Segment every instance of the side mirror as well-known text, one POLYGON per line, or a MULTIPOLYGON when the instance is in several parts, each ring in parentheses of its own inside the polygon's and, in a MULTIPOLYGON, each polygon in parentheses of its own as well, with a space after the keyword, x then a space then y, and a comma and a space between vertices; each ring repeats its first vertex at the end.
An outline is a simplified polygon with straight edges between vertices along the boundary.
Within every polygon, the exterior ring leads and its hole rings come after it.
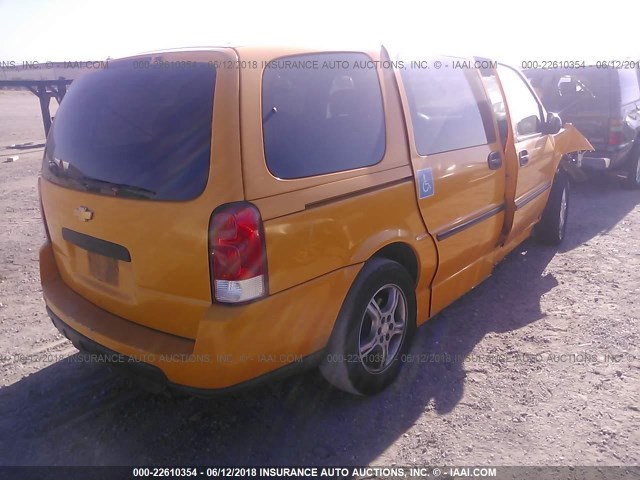
POLYGON ((544 133, 553 135, 558 133, 563 127, 563 123, 559 115, 555 113, 549 112, 547 120, 545 124, 544 133))

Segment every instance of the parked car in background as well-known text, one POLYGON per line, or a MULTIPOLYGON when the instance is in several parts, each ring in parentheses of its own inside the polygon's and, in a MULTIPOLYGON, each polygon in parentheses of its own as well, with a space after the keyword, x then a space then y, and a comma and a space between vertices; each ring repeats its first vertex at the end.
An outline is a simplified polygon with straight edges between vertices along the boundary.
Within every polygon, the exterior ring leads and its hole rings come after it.
POLYGON ((329 382, 347 391, 364 395, 380 391, 396 377, 401 364, 412 360, 407 351, 416 328, 487 277, 495 265, 535 230, 540 241, 557 245, 565 236, 569 208, 569 184, 562 168, 566 153, 592 148, 573 126, 562 127, 559 117, 547 114, 521 72, 501 64, 479 70, 472 59, 438 58, 440 69, 411 67, 411 58, 404 59, 407 69, 391 59, 384 48, 367 51, 329 51, 294 48, 215 48, 162 52, 112 61, 109 67, 76 80, 59 108, 47 142, 39 185, 47 240, 40 253, 41 276, 46 307, 56 327, 81 350, 119 357, 141 374, 177 389, 206 394, 256 382, 303 367, 318 366, 329 382))
MULTIPOLYGON (((626 176, 625 185, 631 188, 640 188, 640 71, 636 68, 611 68, 605 63, 578 68, 568 69, 530 69, 524 71, 547 109, 560 115, 564 121, 572 123, 590 142, 596 150, 584 155, 581 164, 584 169, 621 172, 626 176)), ((630 62, 629 67, 637 67, 637 63, 630 62)))

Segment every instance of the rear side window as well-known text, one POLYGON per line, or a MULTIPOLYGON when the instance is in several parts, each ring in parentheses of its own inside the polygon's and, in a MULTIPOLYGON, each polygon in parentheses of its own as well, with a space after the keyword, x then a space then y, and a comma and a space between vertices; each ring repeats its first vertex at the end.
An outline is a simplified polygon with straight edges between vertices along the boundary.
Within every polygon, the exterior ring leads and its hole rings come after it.
POLYGON ((640 100, 640 89, 638 83, 638 76, 636 70, 628 69, 619 69, 618 71, 621 93, 622 104, 627 104, 640 100))
POLYGON ((442 68, 443 69, 404 68, 401 73, 407 95, 412 118, 416 148, 419 154, 423 156, 487 144, 488 140, 479 103, 470 85, 470 75, 476 75, 475 71, 464 69, 442 68))
POLYGON ((382 98, 377 72, 368 56, 358 53, 328 53, 283 57, 272 62, 266 67, 263 77, 263 92, 262 103, 264 148, 267 167, 274 176, 283 179, 294 179, 355 169, 377 164, 382 158, 385 150, 385 128, 382 98))
POLYGON ((84 76, 73 82, 58 111, 48 138, 42 177, 69 188, 90 191, 101 194, 160 200, 187 200, 202 194, 208 180, 212 129, 212 112, 216 70, 210 65, 192 62, 182 63, 173 68, 140 68, 141 62, 127 60, 110 63, 106 69, 84 76))
POLYGON ((540 108, 538 102, 525 81, 514 69, 500 65, 498 65, 498 72, 505 96, 512 122, 517 136, 523 136, 535 134, 541 132, 541 128, 542 122, 540 108))

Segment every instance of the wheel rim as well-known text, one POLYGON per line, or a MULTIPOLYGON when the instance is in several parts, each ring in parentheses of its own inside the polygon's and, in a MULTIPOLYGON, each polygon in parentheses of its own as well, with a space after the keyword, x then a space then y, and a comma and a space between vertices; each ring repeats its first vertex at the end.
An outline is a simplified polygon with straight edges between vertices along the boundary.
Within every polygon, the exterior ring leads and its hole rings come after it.
POLYGON ((563 188, 560 206, 559 225, 559 233, 561 239, 564 234, 564 228, 566 223, 567 211, 567 188, 563 188))
POLYGON ((397 285, 387 284, 378 290, 369 301, 361 322, 359 336, 359 349, 360 361, 367 372, 375 374, 382 372, 392 364, 401 348, 407 327, 407 303, 404 293, 397 285))

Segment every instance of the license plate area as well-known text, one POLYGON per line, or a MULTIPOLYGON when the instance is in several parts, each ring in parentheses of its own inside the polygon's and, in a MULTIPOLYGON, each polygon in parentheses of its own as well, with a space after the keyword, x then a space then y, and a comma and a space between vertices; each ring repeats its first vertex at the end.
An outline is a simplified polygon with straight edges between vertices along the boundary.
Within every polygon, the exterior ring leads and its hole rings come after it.
POLYGON ((117 286, 119 281, 119 263, 117 259, 108 257, 92 252, 88 252, 88 258, 89 270, 92 276, 98 280, 111 285, 117 286))

